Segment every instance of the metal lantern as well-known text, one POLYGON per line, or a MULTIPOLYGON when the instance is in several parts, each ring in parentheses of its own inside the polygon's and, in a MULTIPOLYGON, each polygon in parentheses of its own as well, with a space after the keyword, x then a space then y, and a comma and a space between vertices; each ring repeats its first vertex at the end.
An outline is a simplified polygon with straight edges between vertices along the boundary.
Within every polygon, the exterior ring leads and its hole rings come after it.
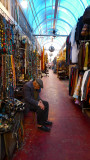
POLYGON ((50 46, 49 49, 50 52, 54 52, 55 48, 52 46, 50 46))

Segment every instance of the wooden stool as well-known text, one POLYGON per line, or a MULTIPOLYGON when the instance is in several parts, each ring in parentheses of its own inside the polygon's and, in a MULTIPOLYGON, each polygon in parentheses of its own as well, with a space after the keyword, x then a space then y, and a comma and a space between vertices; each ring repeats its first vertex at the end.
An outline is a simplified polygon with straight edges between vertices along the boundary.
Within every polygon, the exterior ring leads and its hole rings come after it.
POLYGON ((37 123, 37 117, 36 112, 32 111, 31 110, 32 113, 33 121, 36 126, 37 123))

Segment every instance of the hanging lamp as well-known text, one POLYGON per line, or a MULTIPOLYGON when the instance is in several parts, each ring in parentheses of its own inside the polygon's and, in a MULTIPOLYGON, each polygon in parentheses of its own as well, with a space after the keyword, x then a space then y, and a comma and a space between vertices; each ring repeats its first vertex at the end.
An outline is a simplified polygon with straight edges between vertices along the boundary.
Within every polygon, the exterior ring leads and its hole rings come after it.
POLYGON ((52 46, 50 46, 49 49, 50 52, 54 52, 55 48, 52 46))

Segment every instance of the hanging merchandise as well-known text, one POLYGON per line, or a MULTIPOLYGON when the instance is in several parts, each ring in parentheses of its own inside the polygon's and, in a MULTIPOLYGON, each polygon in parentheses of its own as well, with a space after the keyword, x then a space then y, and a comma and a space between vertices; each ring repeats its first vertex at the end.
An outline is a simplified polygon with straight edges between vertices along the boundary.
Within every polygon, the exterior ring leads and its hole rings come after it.
POLYGON ((16 87, 16 80, 15 69, 15 65, 13 55, 11 55, 11 62, 13 75, 13 86, 14 90, 16 87))
POLYGON ((73 98, 75 98, 76 104, 78 101, 78 104, 80 104, 81 92, 81 87, 83 75, 84 74, 80 73, 79 76, 76 87, 75 87, 74 91, 73 98))
POLYGON ((83 40, 83 38, 81 34, 82 29, 84 24, 83 20, 83 16, 81 16, 78 20, 76 27, 75 38, 76 44, 77 42, 77 47, 79 47, 80 42, 78 41, 83 40))
POLYGON ((32 75, 34 80, 37 76, 37 59, 36 54, 37 56, 37 51, 35 49, 32 54, 32 75))
POLYGON ((69 75, 69 69, 67 64, 65 60, 60 60, 58 57, 57 59, 57 74, 59 79, 68 79, 69 75))
POLYGON ((78 67, 76 66, 72 66, 70 71, 69 84, 69 95, 72 96, 73 96, 74 92, 75 89, 77 84, 78 78, 78 67))
POLYGON ((44 57, 45 61, 44 63, 48 63, 48 54, 46 53, 44 57))
POLYGON ((45 55, 44 50, 44 46, 43 49, 43 58, 42 56, 43 60, 43 67, 42 65, 43 68, 43 72, 44 70, 44 53, 45 55))
POLYGON ((5 41, 6 43, 5 30, 5 25, 4 21, 5 23, 4 19, 6 19, 0 15, 0 28, 1 26, 0 33, 0 54, 2 51, 2 55, 4 53, 6 53, 6 44, 5 41))
POLYGON ((0 54, 0 98, 1 100, 1 96, 2 84, 2 56, 0 54))
MULTIPOLYGON (((86 70, 88 71, 85 71, 82 82, 81 91, 81 101, 86 100, 87 100, 87 98, 88 92, 90 96, 90 70, 86 70)), ((89 96, 89 98, 90 98, 90 97, 89 96)))
POLYGON ((43 70, 43 50, 41 53, 41 70, 43 70))
POLYGON ((16 83, 15 70, 14 62, 13 57, 12 55, 2 55, 2 84, 3 88, 2 86, 2 92, 3 94, 2 99, 4 99, 8 97, 9 98, 13 98, 14 94, 13 96, 14 92, 14 88, 16 87, 16 83))
POLYGON ((41 54, 41 70, 44 71, 44 48, 43 46, 43 50, 41 54))
POLYGON ((84 38, 85 35, 86 39, 88 39, 88 32, 90 36, 89 25, 88 24, 84 24, 83 28, 82 29, 81 34, 84 38))
POLYGON ((86 70, 87 70, 89 65, 88 66, 89 60, 89 44, 90 46, 89 42, 86 42, 85 47, 86 52, 85 55, 84 65, 83 69, 86 70))
POLYGON ((13 26, 10 22, 10 20, 6 20, 1 14, 0 17, 1 22, 0 20, 1 30, 0 35, 1 39, 0 44, 0 51, 1 67, 1 74, 0 81, 1 79, 1 84, 0 84, 2 89, 1 90, 1 98, 4 99, 8 97, 13 97, 13 90, 16 85, 15 82, 15 66, 12 64, 14 64, 14 60, 15 59, 11 58, 14 52, 13 46, 14 44, 14 37, 13 26))
POLYGON ((78 51, 77 45, 75 39, 75 35, 76 25, 75 25, 72 30, 70 36, 71 50, 70 57, 71 63, 77 63, 78 61, 78 55, 79 49, 78 51))
MULTIPOLYGON (((17 55, 20 52, 17 52, 19 47, 17 40, 16 38, 16 44, 15 41, 16 36, 14 33, 15 25, 13 25, 9 19, 5 20, 7 19, 1 15, 0 16, 0 134, 7 133, 9 130, 11 134, 12 133, 13 136, 15 136, 15 133, 18 134, 18 130, 22 127, 22 131, 23 133, 23 128, 21 123, 21 119, 18 121, 16 121, 16 115, 18 118, 17 113, 20 115, 20 112, 24 110, 25 108, 24 109, 25 104, 15 98, 14 97, 14 91, 16 87, 16 63, 19 61, 16 61, 17 55), (19 123, 20 120, 20 125, 19 123), (14 129, 15 126, 15 131, 14 129)), ((19 138, 16 140, 19 145, 19 138)), ((6 139, 5 142, 6 144, 6 139)), ((11 145, 10 147, 12 148, 11 145)))
POLYGON ((90 6, 88 6, 85 10, 83 15, 83 19, 84 23, 90 24, 90 6))
POLYGON ((82 70, 87 70, 89 68, 90 62, 90 42, 88 41, 81 41, 80 46, 78 58, 79 69, 82 70))
POLYGON ((83 76, 81 90, 81 104, 82 110, 84 113, 84 110, 90 110, 90 70, 89 70, 85 71, 85 72, 83 76))
POLYGON ((26 74, 25 74, 27 78, 25 79, 30 80, 31 78, 31 59, 30 46, 27 41, 27 46, 26 50, 27 54, 26 59, 26 74))
POLYGON ((66 63, 69 65, 71 63, 70 58, 71 48, 70 35, 69 35, 66 40, 66 63))
POLYGON ((30 48, 29 50, 29 71, 30 79, 32 79, 32 52, 30 48))
POLYGON ((41 58, 38 52, 37 53, 37 78, 41 78, 41 67, 40 69, 41 58))
POLYGON ((90 6, 88 7, 87 7, 85 11, 83 16, 81 17, 80 18, 76 26, 76 32, 73 31, 75 31, 75 27, 72 31, 69 36, 67 40, 66 46, 67 56, 66 55, 67 62, 69 62, 70 73, 69 80, 69 95, 73 97, 75 102, 75 103, 81 105, 82 109, 82 110, 89 109, 90 109, 90 76, 89 72, 90 68, 90 13, 89 15, 90 10, 90 6), (72 54, 71 54, 73 50, 73 44, 75 44, 77 48, 78 52, 76 51, 72 54), (75 40, 72 33, 75 33, 75 40), (73 59, 72 58, 73 55, 76 60, 76 61, 73 59))
POLYGON ((25 72, 25 77, 27 80, 34 79, 35 79, 36 76, 37 78, 37 50, 31 51, 30 46, 28 40, 27 43, 25 46, 25 70, 26 74, 25 72))

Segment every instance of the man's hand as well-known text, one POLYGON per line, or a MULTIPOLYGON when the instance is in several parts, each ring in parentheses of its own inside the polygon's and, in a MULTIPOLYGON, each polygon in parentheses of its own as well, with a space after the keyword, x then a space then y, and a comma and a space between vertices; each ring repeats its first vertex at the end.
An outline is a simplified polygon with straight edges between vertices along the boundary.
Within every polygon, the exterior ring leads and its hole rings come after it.
POLYGON ((40 100, 39 99, 38 105, 43 111, 45 108, 45 107, 42 101, 40 100))

